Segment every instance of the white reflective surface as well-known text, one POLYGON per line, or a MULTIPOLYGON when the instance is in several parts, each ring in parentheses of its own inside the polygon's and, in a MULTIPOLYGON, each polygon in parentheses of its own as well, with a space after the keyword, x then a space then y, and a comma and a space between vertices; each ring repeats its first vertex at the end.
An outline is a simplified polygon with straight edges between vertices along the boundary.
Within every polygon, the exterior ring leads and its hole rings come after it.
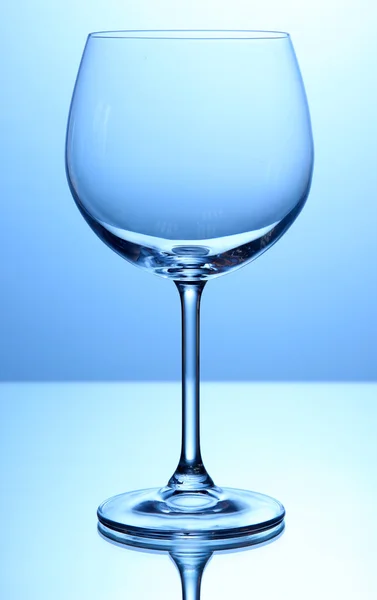
MULTIPOLYGON (((127 550, 104 541, 96 531, 96 507, 105 498, 123 491, 166 484, 178 461, 180 437, 180 393, 179 384, 1 384, 0 393, 1 496, 2 534, 0 572, 0 596, 14 600, 118 599, 180 599, 179 577, 168 555, 127 550)), ((202 435, 203 457, 209 472, 217 484, 257 490, 281 499, 287 509, 286 530, 278 540, 261 548, 215 555, 203 576, 202 600, 232 597, 310 599, 375 599, 377 592, 375 575, 377 520, 376 512, 377 492, 376 472, 377 456, 377 385, 209 384, 202 386, 202 435)))

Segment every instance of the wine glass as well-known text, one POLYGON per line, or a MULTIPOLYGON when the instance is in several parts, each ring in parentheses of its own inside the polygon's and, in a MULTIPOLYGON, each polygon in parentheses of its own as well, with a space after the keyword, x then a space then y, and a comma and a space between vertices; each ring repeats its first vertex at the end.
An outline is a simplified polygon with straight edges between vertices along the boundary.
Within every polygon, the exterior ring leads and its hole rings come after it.
POLYGON ((309 192, 313 163, 313 146, 309 113, 303 84, 289 33, 260 31, 120 31, 91 33, 87 40, 73 94, 66 137, 66 167, 69 186, 80 212, 94 231, 110 248, 138 267, 174 281, 180 294, 182 312, 182 446, 178 467, 164 487, 127 492, 104 501, 98 509, 99 531, 115 541, 162 548, 176 540, 193 540, 225 547, 257 543, 281 533, 285 511, 280 502, 260 493, 216 486, 203 465, 199 439, 199 309, 202 290, 209 279, 228 273, 255 259, 281 237, 301 211, 309 192))

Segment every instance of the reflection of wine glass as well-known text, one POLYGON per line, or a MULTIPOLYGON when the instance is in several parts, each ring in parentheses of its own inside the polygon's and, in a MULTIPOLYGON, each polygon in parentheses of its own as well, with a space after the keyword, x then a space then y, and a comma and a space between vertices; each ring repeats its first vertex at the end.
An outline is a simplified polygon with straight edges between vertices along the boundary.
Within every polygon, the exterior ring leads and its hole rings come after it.
POLYGON ((184 538, 222 543, 231 539, 251 543, 277 535, 285 513, 281 503, 259 493, 216 487, 202 464, 199 440, 199 308, 201 292, 207 280, 243 266, 267 249, 286 231, 300 211, 308 195, 312 173, 313 153, 310 120, 303 85, 289 34, 271 32, 229 31, 125 31, 92 33, 88 38, 74 91, 67 132, 66 165, 70 188, 83 217, 105 243, 133 264, 175 281, 181 297, 183 332, 183 430, 180 463, 165 487, 121 494, 104 502, 98 509, 101 532, 116 540, 143 544, 147 538, 162 546, 169 540, 184 538))
MULTIPOLYGON (((187 539, 167 540, 164 550, 169 553, 170 557, 177 568, 180 576, 183 600, 200 600, 202 576, 207 565, 214 554, 223 554, 229 552, 230 548, 238 548, 236 553, 250 549, 246 546, 242 547, 242 537, 236 545, 234 537, 230 542, 229 546, 225 545, 220 550, 218 544, 218 539, 211 542, 208 538, 203 545, 202 540, 187 542, 187 539)), ((153 539, 145 539, 142 543, 144 552, 146 548, 148 553, 153 554, 161 554, 161 549, 158 544, 155 544, 153 539)), ((280 525, 280 531, 274 537, 273 542, 282 535, 284 528, 284 521, 280 525)), ((271 543, 271 539, 259 544, 255 543, 252 548, 255 549, 265 545, 271 543)), ((135 550, 131 541, 131 545, 128 544, 121 546, 130 550, 135 550)), ((99 524, 99 531, 101 536, 101 524, 99 524)))

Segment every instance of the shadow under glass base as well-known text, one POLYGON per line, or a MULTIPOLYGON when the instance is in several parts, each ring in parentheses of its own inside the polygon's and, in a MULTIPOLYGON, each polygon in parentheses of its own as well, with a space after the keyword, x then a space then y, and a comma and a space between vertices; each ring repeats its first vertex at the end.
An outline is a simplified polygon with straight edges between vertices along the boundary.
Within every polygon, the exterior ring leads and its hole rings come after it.
POLYGON ((118 495, 103 502, 98 509, 99 531, 108 538, 119 543, 153 549, 170 548, 174 545, 181 546, 200 544, 201 547, 208 545, 213 549, 228 549, 262 543, 278 535, 283 530, 285 510, 281 503, 271 497, 255 492, 214 486, 200 491, 186 491, 165 487, 134 491, 118 495))

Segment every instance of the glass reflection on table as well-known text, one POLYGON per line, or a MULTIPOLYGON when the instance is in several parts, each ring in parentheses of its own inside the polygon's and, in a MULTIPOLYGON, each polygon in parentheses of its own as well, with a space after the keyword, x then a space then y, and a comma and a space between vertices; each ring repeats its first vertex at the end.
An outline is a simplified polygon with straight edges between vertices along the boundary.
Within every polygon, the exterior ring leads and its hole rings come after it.
POLYGON ((120 548, 129 550, 135 552, 147 552, 148 554, 155 555, 167 554, 171 558, 177 569, 181 580, 182 596, 182 600, 200 600, 201 594, 201 584, 204 571, 209 562, 215 554, 236 553, 243 552, 257 549, 275 542, 283 535, 285 528, 284 521, 279 527, 279 531, 274 536, 264 540, 259 543, 252 543, 246 544, 244 539, 239 542, 238 546, 233 542, 229 548, 219 548, 219 544, 216 540, 211 544, 208 539, 203 543, 190 540, 186 540, 186 542, 170 540, 169 545, 167 543, 165 551, 153 546, 153 541, 151 540, 149 548, 147 543, 143 546, 127 544, 112 540, 101 532, 100 523, 98 527, 98 534, 105 541, 120 548))

